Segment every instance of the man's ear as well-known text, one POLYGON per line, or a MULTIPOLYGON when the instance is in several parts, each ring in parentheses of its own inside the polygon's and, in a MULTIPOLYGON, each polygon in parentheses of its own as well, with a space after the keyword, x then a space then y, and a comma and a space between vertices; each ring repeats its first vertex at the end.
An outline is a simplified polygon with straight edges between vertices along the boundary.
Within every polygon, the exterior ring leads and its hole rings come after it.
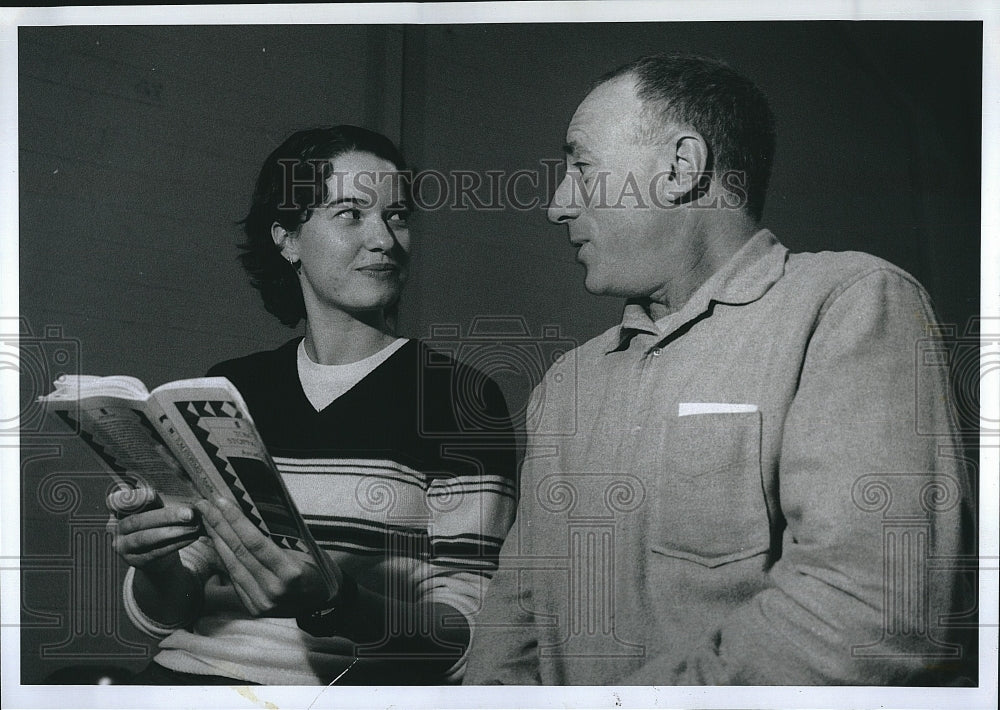
POLYGON ((298 250, 298 242, 295 236, 289 232, 275 221, 271 227, 271 233, 272 239, 281 252, 282 256, 293 265, 299 261, 298 250))
POLYGON ((686 131, 674 135, 664 148, 663 155, 665 179, 659 180, 657 186, 661 193, 660 199, 668 203, 679 204, 696 200, 704 193, 708 186, 710 176, 707 172, 709 161, 709 152, 707 144, 701 135, 692 131, 686 131))

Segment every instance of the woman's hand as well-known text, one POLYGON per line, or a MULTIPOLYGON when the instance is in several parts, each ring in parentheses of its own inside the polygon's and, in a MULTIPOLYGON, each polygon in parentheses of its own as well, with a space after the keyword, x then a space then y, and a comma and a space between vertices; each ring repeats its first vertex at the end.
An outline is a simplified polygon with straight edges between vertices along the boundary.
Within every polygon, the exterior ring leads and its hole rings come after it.
POLYGON ((221 498, 211 502, 202 500, 195 503, 205 528, 219 557, 227 570, 229 578, 247 611, 253 616, 294 616, 306 609, 320 608, 328 602, 328 591, 321 571, 308 554, 282 549, 250 522, 236 504, 221 498))
POLYGON ((195 510, 187 506, 165 506, 156 492, 146 487, 131 489, 123 487, 111 493, 106 500, 112 515, 107 527, 113 536, 113 548, 118 555, 136 570, 132 585, 133 596, 141 611, 149 618, 167 627, 180 627, 196 618, 202 606, 204 596, 201 581, 182 564, 178 551, 198 539, 201 529, 195 510))
POLYGON ((144 487, 134 489, 120 488, 108 495, 107 504, 113 515, 107 526, 113 536, 113 550, 131 566, 149 572, 154 572, 167 566, 173 566, 177 551, 193 542, 199 536, 201 528, 194 510, 187 506, 165 506, 159 496, 154 490, 144 487))

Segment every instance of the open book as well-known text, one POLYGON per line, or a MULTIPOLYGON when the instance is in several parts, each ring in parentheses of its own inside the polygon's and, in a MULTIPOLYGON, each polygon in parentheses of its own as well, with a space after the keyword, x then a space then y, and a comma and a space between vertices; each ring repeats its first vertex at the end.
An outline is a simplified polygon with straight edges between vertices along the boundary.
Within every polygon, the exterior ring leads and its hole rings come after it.
POLYGON ((96 452, 115 480, 132 488, 140 484, 157 491, 165 502, 182 503, 225 496, 236 502, 250 521, 282 548, 311 553, 322 571, 331 594, 337 588, 327 557, 311 535, 257 431, 242 396, 227 378, 218 377, 181 380, 159 386, 150 393, 140 380, 127 376, 83 376, 60 376, 52 393, 40 398, 51 413, 71 428, 96 452))

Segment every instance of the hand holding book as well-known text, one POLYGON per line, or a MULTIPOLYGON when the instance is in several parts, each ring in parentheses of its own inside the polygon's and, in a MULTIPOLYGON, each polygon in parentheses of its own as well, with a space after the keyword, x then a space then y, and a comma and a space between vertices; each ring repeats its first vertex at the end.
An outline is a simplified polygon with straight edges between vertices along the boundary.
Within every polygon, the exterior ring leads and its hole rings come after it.
MULTIPOLYGON (((178 517, 183 510, 194 512, 196 503, 224 498, 241 519, 238 529, 244 542, 231 541, 231 549, 242 549, 260 536, 290 559, 308 559, 307 571, 318 570, 326 590, 318 604, 336 596, 341 577, 326 554, 314 540, 288 492, 238 390, 226 378, 198 378, 167 383, 149 392, 142 382, 132 377, 65 376, 55 383, 55 391, 40 400, 46 402, 52 414, 74 430, 93 449, 123 490, 155 490, 163 512, 149 510, 131 515, 119 542, 124 557, 148 566, 160 556, 174 569, 180 564, 170 557, 200 534, 196 522, 178 517), (254 537, 242 531, 253 527, 254 537)), ((311 595, 311 572, 292 587, 311 595)))
POLYGON ((202 531, 195 510, 186 505, 165 505, 159 495, 147 487, 131 488, 121 487, 109 494, 107 503, 113 514, 108 526, 113 535, 113 550, 131 566, 147 571, 163 567, 166 559, 198 538, 202 531))
MULTIPOLYGON (((213 501, 201 500, 195 504, 208 535, 227 572, 230 581, 248 612, 253 616, 293 616, 305 609, 319 608, 328 604, 331 598, 330 589, 322 571, 311 556, 305 553, 281 548, 247 519, 239 508, 225 497, 213 501)), ((328 563, 339 582, 344 577, 335 562, 328 558, 328 563)), ((335 589, 333 596, 340 590, 335 589)))
POLYGON ((131 488, 123 484, 108 495, 107 504, 112 513, 108 524, 114 551, 135 570, 133 593, 137 603, 156 621, 169 627, 182 626, 197 617, 203 601, 202 583, 181 561, 178 551, 194 542, 203 533, 196 511, 189 505, 165 503, 156 491, 145 486, 131 488))

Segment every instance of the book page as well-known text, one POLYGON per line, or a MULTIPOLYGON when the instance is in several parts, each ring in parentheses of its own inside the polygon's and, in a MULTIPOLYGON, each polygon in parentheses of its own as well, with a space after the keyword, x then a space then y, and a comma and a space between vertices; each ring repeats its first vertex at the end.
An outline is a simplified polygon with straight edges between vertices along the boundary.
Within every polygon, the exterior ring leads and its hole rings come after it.
POLYGON ((83 397, 78 403, 55 399, 48 400, 48 406, 52 414, 74 430, 78 430, 81 438, 98 456, 116 481, 130 487, 144 485, 157 491, 166 502, 192 502, 200 497, 184 469, 172 453, 146 412, 146 402, 105 396, 83 397))
POLYGON ((122 375, 108 376, 74 375, 63 375, 54 382, 54 391, 43 398, 48 401, 68 399, 75 400, 95 396, 105 396, 144 401, 148 398, 149 393, 144 383, 136 377, 122 375))

